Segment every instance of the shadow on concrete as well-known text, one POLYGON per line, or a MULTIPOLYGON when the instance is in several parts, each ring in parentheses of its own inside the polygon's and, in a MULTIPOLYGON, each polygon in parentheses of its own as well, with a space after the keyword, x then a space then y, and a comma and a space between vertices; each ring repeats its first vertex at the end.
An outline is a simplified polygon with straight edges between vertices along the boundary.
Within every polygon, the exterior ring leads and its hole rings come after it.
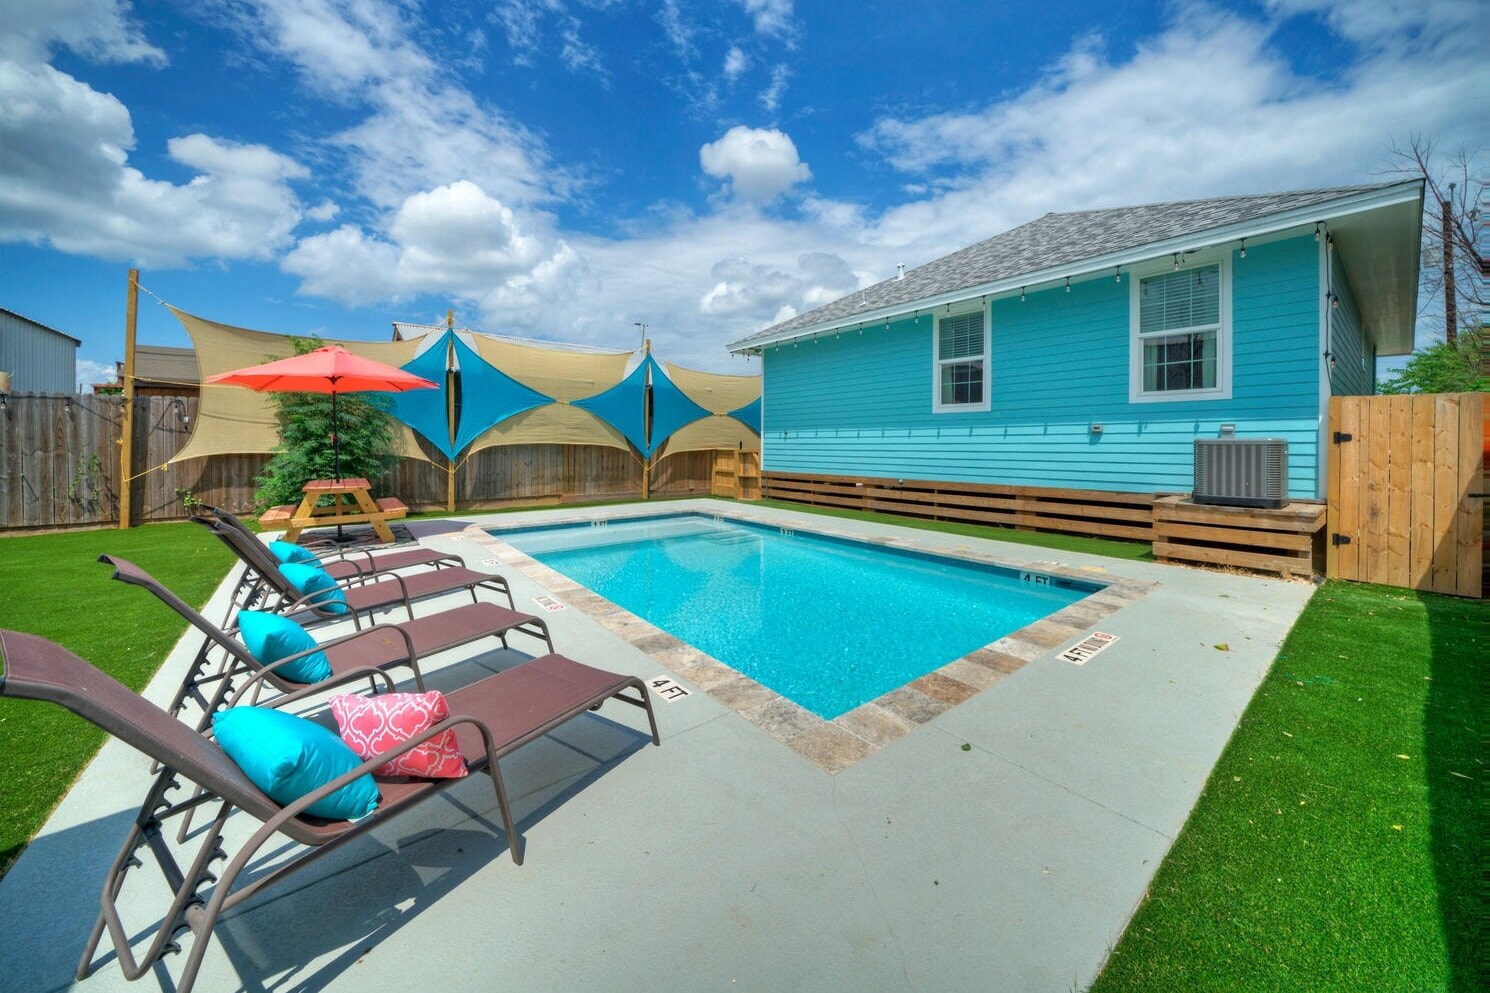
MULTIPOLYGON (((494 884, 523 869, 500 858, 508 851, 490 779, 477 773, 439 797, 414 808, 252 900, 220 920, 210 940, 218 942, 231 963, 232 981, 226 978, 220 954, 210 948, 197 989, 321 991, 369 951, 427 911, 438 910, 442 897, 496 863, 494 884)), ((45 992, 68 988, 98 910, 99 887, 133 819, 132 809, 37 838, 6 878, 0 921, 0 988, 45 992)), ((527 842, 527 858, 563 858, 563 851, 542 851, 542 840, 529 837, 530 831, 650 742, 650 733, 591 712, 518 750, 501 762, 518 826, 527 842)), ((144 865, 129 874, 120 910, 137 954, 154 938, 169 897, 154 860, 146 856, 144 865)), ((263 851, 238 880, 240 887, 305 851, 286 840, 263 851)), ((172 955, 153 969, 162 990, 173 990, 182 957, 172 955)), ((228 852, 258 825, 240 811, 230 819, 228 852)), ((106 936, 91 965, 94 973, 118 969, 117 956, 106 936)), ((185 864, 201 839, 198 827, 176 855, 185 864)), ((128 785, 143 792, 147 778, 128 785)))
POLYGON ((1431 823, 1431 846, 1443 931, 1449 956, 1450 990, 1470 992, 1490 988, 1490 962, 1482 951, 1485 853, 1482 746, 1486 679, 1490 677, 1490 602, 1423 593, 1419 595, 1427 610, 1431 643, 1431 680, 1423 713, 1431 823))

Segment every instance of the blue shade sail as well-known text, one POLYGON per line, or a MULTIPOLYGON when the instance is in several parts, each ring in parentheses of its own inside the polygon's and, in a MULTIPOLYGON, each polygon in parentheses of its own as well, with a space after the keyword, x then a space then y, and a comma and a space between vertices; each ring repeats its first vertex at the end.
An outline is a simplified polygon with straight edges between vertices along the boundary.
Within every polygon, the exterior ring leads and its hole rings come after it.
POLYGON ((572 405, 584 409, 597 416, 620 432, 644 456, 651 453, 645 435, 645 408, 648 370, 656 366, 649 354, 624 380, 602 393, 574 401, 572 405))
POLYGON ((685 394, 666 376, 650 355, 646 358, 654 370, 652 381, 652 417, 650 439, 650 447, 643 451, 648 457, 654 449, 660 446, 677 430, 697 420, 712 416, 710 411, 697 404, 685 394))
POLYGON ((429 441, 448 458, 453 458, 448 413, 447 352, 448 341, 454 336, 447 332, 437 343, 402 366, 404 371, 417 375, 438 384, 439 389, 421 389, 389 394, 392 414, 429 441))
POLYGON ((456 337, 453 343, 460 371, 461 399, 459 418, 452 455, 462 450, 490 427, 527 410, 554 402, 551 398, 520 383, 486 362, 479 354, 456 337))
POLYGON ((729 413, 729 415, 747 426, 757 434, 761 434, 762 406, 761 398, 757 399, 729 413))
POLYGON ((711 416, 710 412, 691 400, 667 378, 650 353, 621 383, 600 394, 574 402, 574 406, 583 408, 598 416, 615 428, 645 457, 649 457, 675 431, 693 421, 711 416), (650 437, 646 430, 646 393, 649 375, 651 380, 652 412, 650 437))

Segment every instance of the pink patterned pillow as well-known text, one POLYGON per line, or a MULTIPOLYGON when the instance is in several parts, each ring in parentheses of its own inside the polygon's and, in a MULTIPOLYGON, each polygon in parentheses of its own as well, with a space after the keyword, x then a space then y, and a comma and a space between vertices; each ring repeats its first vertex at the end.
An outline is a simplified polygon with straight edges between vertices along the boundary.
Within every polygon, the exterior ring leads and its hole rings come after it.
MULTIPOLYGON (((421 693, 388 693, 366 697, 355 695, 333 695, 329 702, 343 739, 361 759, 370 759, 426 731, 449 716, 448 703, 439 691, 421 693)), ((432 778, 460 778, 468 774, 454 729, 445 731, 374 770, 375 775, 432 778)))

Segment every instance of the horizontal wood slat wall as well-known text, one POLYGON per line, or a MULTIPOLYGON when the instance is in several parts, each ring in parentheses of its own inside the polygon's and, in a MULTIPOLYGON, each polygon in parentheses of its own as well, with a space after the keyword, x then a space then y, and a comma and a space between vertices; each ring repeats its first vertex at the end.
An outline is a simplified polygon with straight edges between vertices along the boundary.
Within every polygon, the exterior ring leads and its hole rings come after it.
POLYGON ((766 474, 765 491, 768 498, 821 506, 883 512, 903 516, 1152 542, 1157 560, 1177 563, 1228 566, 1283 575, 1312 575, 1317 560, 1321 566, 1325 505, 1293 502, 1281 510, 1205 506, 1189 503, 1186 495, 1170 495, 860 477, 824 476, 774 472, 766 474))
POLYGON ((1007 526, 1027 530, 1050 531, 1143 541, 1152 540, 1152 494, 1099 491, 866 477, 819 476, 791 473, 767 472, 763 489, 768 498, 818 505, 872 511, 926 519, 1007 526))
MULTIPOLYGON (((37 529, 110 524, 118 522, 123 398, 116 395, 25 394, 9 394, 0 413, 0 529, 37 529)), ((197 411, 197 397, 143 396, 135 399, 131 504, 138 523, 183 519, 187 513, 184 496, 244 515, 253 513, 254 481, 270 457, 266 454, 224 455, 166 465, 185 444, 197 411)), ((631 453, 599 446, 532 445, 483 449, 457 470, 457 509, 469 510, 507 506, 640 498, 642 465, 631 453)), ((446 507, 448 475, 443 465, 402 458, 385 478, 374 481, 377 493, 396 495, 415 510, 442 510, 446 507)), ((658 497, 710 493, 714 478, 714 452, 702 451, 669 455, 652 468, 651 492, 658 497)))
POLYGON ((1310 577, 1323 562, 1323 533, 1327 508, 1322 504, 1294 502, 1278 510, 1194 504, 1179 496, 1157 497, 1153 506, 1155 535, 1153 547, 1156 559, 1163 562, 1198 563, 1229 566, 1290 576, 1310 577))

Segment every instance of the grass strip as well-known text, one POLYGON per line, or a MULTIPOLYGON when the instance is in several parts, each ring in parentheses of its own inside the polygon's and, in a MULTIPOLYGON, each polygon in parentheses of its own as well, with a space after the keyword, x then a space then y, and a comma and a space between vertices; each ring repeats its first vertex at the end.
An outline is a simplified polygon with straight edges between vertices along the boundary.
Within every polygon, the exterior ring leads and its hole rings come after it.
POLYGON ((1264 993, 1268 991, 1475 990, 1487 989, 1478 939, 1484 895, 1484 774, 1481 724, 1490 636, 1490 606, 1484 602, 1331 581, 1318 592, 1292 631, 1230 740, 1192 813, 1092 993, 1168 990, 1264 993))
MULTIPOLYGON (((231 565, 231 554, 203 528, 186 523, 149 525, 124 531, 115 529, 9 536, 0 541, 0 626, 43 636, 64 645, 134 689, 143 689, 185 629, 185 622, 148 593, 111 580, 112 568, 95 560, 101 552, 122 556, 145 568, 190 604, 203 604, 231 565)), ((59 707, 23 700, 0 698, 0 876, 9 868, 101 745, 104 735, 98 728, 59 707)))

